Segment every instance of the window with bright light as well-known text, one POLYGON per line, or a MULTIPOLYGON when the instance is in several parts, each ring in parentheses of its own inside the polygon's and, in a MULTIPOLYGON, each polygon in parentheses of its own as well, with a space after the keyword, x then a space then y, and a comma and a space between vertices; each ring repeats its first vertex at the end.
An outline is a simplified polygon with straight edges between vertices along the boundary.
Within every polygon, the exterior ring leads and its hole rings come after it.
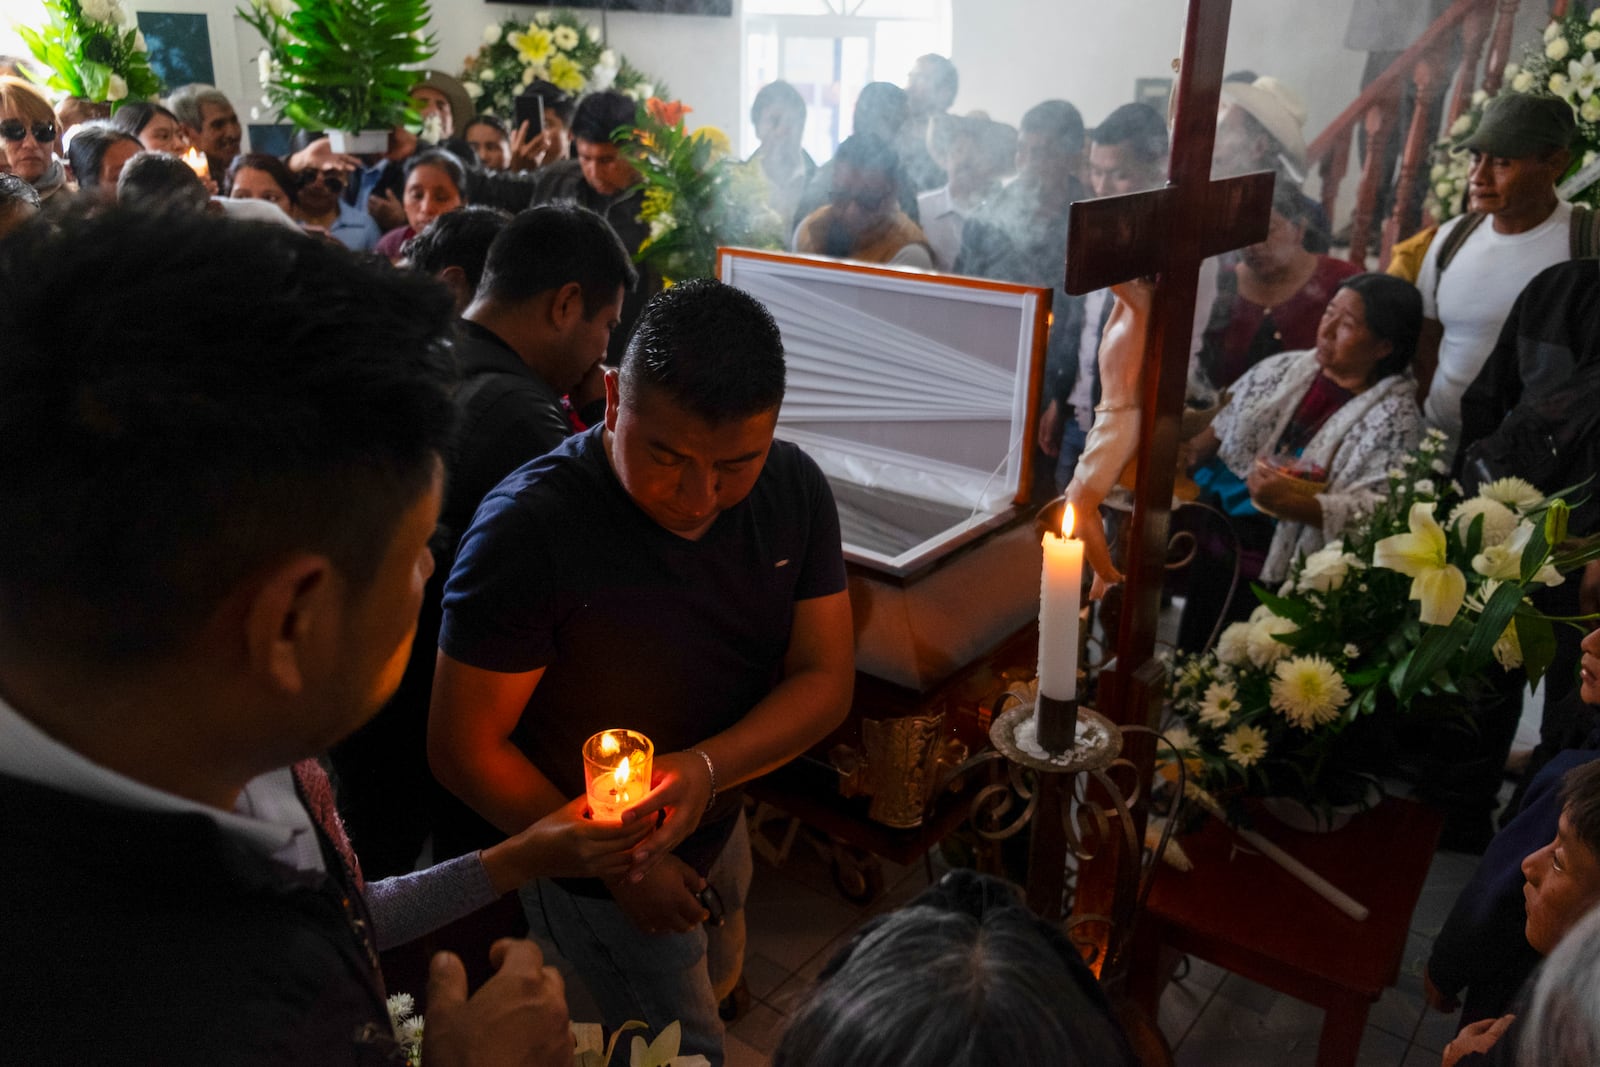
POLYGON ((830 159, 839 143, 851 134, 851 116, 860 90, 871 81, 886 81, 903 86, 916 57, 928 53, 951 54, 951 0, 744 0, 742 8, 744 55, 741 90, 740 154, 748 156, 758 145, 748 112, 757 90, 773 80, 784 80, 793 85, 807 102, 807 120, 803 146, 818 163, 830 159))

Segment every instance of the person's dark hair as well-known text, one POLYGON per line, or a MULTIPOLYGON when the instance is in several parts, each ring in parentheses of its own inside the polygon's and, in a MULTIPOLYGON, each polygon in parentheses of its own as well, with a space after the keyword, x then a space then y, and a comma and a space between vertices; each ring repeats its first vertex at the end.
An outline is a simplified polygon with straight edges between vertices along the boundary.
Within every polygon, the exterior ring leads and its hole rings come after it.
POLYGON ((240 582, 296 552, 324 553, 358 591, 371 581, 392 540, 397 521, 429 485, 451 431, 450 366, 442 341, 450 327, 449 294, 428 279, 361 261, 343 249, 273 225, 241 223, 194 212, 140 213, 114 208, 91 216, 69 215, 57 233, 30 226, 0 247, 0 449, 0 639, 13 655, 117 669, 170 653, 199 630, 240 582), (177 307, 203 291, 215 332, 172 330, 151 308, 177 307))
POLYGON ((185 207, 197 210, 204 208, 209 199, 209 194, 200 179, 182 159, 163 152, 141 151, 133 156, 124 167, 118 181, 117 196, 119 203, 133 208, 163 210, 175 207, 185 207))
POLYGON ((1239 69, 1225 74, 1223 81, 1227 83, 1236 83, 1253 84, 1260 77, 1254 70, 1246 69, 1239 69))
POLYGON ((1315 202, 1301 192, 1298 184, 1286 175, 1279 173, 1275 175, 1272 202, 1272 211, 1281 216, 1290 223, 1303 226, 1310 222, 1315 202))
POLYGON ((587 94, 577 105, 570 123, 570 132, 574 140, 581 140, 596 144, 612 144, 614 132, 620 127, 633 127, 636 117, 636 108, 632 99, 614 89, 587 94))
MULTIPOLYGON (((889 143, 872 134, 859 133, 846 138, 840 145, 834 157, 835 164, 848 164, 859 170, 894 174, 899 166, 898 154, 889 143)), ((834 172, 836 178, 838 173, 836 168, 834 172)))
POLYGON ((13 174, 0 172, 0 213, 9 210, 16 204, 20 203, 38 209, 41 205, 41 200, 37 191, 31 184, 13 174))
POLYGON ((1085 127, 1080 113, 1074 105, 1064 100, 1046 100, 1029 109, 1022 117, 1019 128, 1022 134, 1039 134, 1059 143, 1062 148, 1070 153, 1081 153, 1085 146, 1085 127))
POLYGON ((1600 857, 1600 761, 1585 764, 1568 771, 1563 777, 1561 791, 1562 808, 1570 826, 1578 838, 1596 857, 1600 857))
POLYGON ((299 188, 301 183, 282 160, 267 153, 241 153, 233 159, 228 168, 228 184, 231 189, 240 170, 247 168, 259 170, 269 175, 280 188, 291 205, 296 202, 299 188))
POLYGON ((621 361, 620 376, 625 404, 649 393, 662 394, 674 404, 712 426, 723 425, 777 409, 785 391, 785 362, 779 327, 765 307, 751 295, 713 279, 696 279, 672 286, 653 297, 643 310, 621 361))
POLYGON ((929 53, 919 57, 916 61, 919 65, 926 62, 933 72, 936 86, 940 93, 941 104, 940 110, 948 109, 954 101, 959 92, 959 73, 952 61, 948 57, 935 53, 929 53))
POLYGON ((510 220, 490 245, 476 297, 510 306, 575 281, 582 288, 585 313, 590 318, 616 299, 618 286, 631 290, 639 277, 629 254, 610 224, 599 214, 568 202, 532 207, 510 220))
POLYGON ((795 87, 786 81, 778 80, 769 83, 761 87, 756 94, 751 106, 750 115, 752 125, 759 125, 764 114, 771 109, 787 109, 799 114, 803 120, 807 111, 804 99, 795 87))
POLYGON ((1135 1059, 1094 976, 1064 934, 1027 910, 1015 888, 990 876, 956 870, 901 910, 869 922, 823 972, 808 1002, 796 1011, 774 1054, 772 1067, 989 1067, 1000 1064, 1048 1064, 1052 1067, 1133 1067, 1135 1059))
POLYGON ((95 120, 83 123, 74 128, 67 150, 67 158, 80 189, 88 190, 100 188, 102 164, 107 153, 116 144, 125 142, 133 145, 136 152, 143 149, 137 138, 117 128, 106 120, 95 120))
POLYGON ((852 133, 868 133, 892 142, 899 134, 909 118, 909 103, 907 95, 901 87, 888 82, 879 81, 866 84, 858 96, 852 116, 852 133))
POLYGON ((422 231, 405 244, 401 255, 414 270, 434 278, 450 266, 461 270, 470 288, 476 290, 481 280, 489 250, 494 240, 513 219, 510 213, 497 208, 480 206, 463 208, 437 217, 422 231))
POLYGON ((466 123, 460 132, 460 137, 464 140, 467 132, 475 126, 487 126, 493 129, 503 138, 509 139, 510 134, 504 122, 492 115, 478 114, 466 123))
POLYGON ((1367 328, 1376 336, 1392 343, 1392 351, 1375 365, 1372 375, 1374 381, 1405 372, 1411 365, 1421 331, 1423 316, 1422 296, 1414 285, 1400 278, 1382 273, 1370 272, 1352 276, 1342 281, 1336 290, 1350 289, 1362 298, 1367 328))
POLYGON ((1146 104, 1132 103, 1119 106, 1091 133, 1094 144, 1105 146, 1126 145, 1137 160, 1145 165, 1153 165, 1167 158, 1169 147, 1169 138, 1165 120, 1146 104))
POLYGON ((466 170, 460 158, 448 150, 441 148, 431 148, 412 155, 405 163, 403 173, 407 180, 419 166, 434 166, 444 171, 456 189, 463 202, 466 203, 466 170))
POLYGON ((573 95, 544 79, 535 79, 524 91, 539 97, 547 114, 553 114, 565 125, 571 126, 577 101, 573 95))
POLYGON ((115 112, 109 121, 119 129, 137 137, 153 118, 161 114, 176 122, 180 121, 172 111, 158 103, 147 101, 140 101, 132 103, 126 103, 115 112))

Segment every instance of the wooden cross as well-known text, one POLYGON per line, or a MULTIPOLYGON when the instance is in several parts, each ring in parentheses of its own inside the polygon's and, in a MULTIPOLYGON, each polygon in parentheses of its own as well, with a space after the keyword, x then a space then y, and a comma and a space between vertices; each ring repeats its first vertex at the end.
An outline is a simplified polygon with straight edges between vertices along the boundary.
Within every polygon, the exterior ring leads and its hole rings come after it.
MULTIPOLYGON (((1075 203, 1071 206, 1065 287, 1070 294, 1082 294, 1135 278, 1157 277, 1144 356, 1141 438, 1123 604, 1115 641, 1116 669, 1103 676, 1098 697, 1100 711, 1117 724, 1155 725, 1165 688, 1165 672, 1153 657, 1168 540, 1168 524, 1181 417, 1184 408, 1199 267, 1203 259, 1265 239, 1275 178, 1266 172, 1212 182, 1210 173, 1232 0, 1190 0, 1179 71, 1168 183, 1163 189, 1075 203)), ((1112 840, 1080 872, 1075 913, 1114 915, 1117 840, 1112 840)), ((1131 736, 1123 753, 1134 760, 1142 793, 1148 790, 1153 748, 1147 737, 1131 736)), ((1030 876, 1030 900, 1038 907, 1047 896, 1034 893, 1030 876)), ((1051 858, 1046 870, 1060 869, 1051 858)))

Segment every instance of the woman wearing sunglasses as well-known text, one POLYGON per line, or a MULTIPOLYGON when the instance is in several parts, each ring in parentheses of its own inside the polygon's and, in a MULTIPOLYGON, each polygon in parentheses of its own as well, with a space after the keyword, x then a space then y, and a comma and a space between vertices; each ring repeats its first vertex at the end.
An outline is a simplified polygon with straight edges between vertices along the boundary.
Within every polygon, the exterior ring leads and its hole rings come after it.
POLYGON ((296 198, 296 217, 304 226, 320 230, 352 251, 369 252, 375 250, 382 232, 375 220, 366 212, 344 202, 340 195, 345 185, 345 177, 336 169, 302 171, 298 176, 300 184, 296 198))
POLYGON ((28 182, 38 192, 45 214, 59 214, 71 197, 63 164, 55 156, 58 140, 56 115, 47 99, 27 82, 14 77, 0 77, 0 168, 28 182))

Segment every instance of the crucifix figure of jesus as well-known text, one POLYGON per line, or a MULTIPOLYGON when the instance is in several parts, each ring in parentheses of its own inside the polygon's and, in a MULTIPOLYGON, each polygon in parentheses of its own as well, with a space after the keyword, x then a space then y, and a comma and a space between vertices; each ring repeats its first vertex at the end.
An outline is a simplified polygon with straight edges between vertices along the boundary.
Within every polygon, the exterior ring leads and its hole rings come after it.
MULTIPOLYGON (((1115 639, 1116 669, 1102 677, 1098 709, 1115 723, 1153 725, 1164 689, 1164 671, 1153 657, 1167 547, 1169 518, 1200 267, 1206 258, 1265 239, 1274 179, 1264 172, 1213 182, 1211 164, 1232 0, 1189 0, 1174 112, 1168 184, 1161 189, 1076 203, 1071 207, 1065 288, 1075 295, 1110 286, 1117 299, 1101 345, 1102 402, 1067 497, 1080 517, 1087 557, 1100 583, 1119 580, 1095 516, 1106 493, 1132 460, 1136 465, 1135 495, 1123 606, 1115 639)), ((1129 860, 1114 834, 1080 873, 1075 913, 1111 917, 1119 930, 1131 916, 1133 892, 1118 892, 1117 873, 1129 860)), ((1065 841, 1048 818, 1036 826, 1028 892, 1031 905, 1059 915, 1065 841)), ((1147 738, 1133 736, 1123 750, 1134 761, 1142 793, 1147 791, 1153 750, 1147 738)), ((1041 810, 1054 810, 1055 799, 1040 795, 1041 810)))

